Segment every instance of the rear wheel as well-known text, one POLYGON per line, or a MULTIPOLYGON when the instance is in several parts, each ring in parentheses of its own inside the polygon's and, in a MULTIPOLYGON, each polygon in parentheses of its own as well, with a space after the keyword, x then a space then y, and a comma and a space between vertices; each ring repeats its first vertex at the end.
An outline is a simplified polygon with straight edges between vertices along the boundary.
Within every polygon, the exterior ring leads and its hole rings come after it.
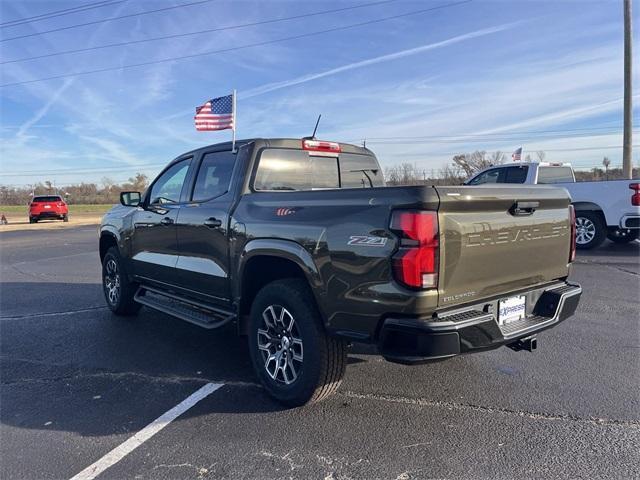
POLYGON ((29 218, 29 223, 37 223, 38 220, 36 219, 38 218, 32 217, 29 218))
POLYGON ((135 314, 141 309, 141 304, 137 303, 133 299, 137 289, 137 284, 130 282, 123 267, 122 259, 116 247, 110 247, 103 260, 102 271, 103 290, 106 302, 109 308, 116 314, 126 316, 135 314))
POLYGON ((576 247, 579 249, 591 249, 601 245, 606 237, 607 231, 605 223, 600 213, 591 211, 578 211, 576 214, 576 247))
POLYGON ((607 238, 611 241, 618 244, 623 244, 628 243, 639 238, 640 231, 636 230, 623 229, 617 228, 609 229, 609 233, 607 234, 607 238))
POLYGON ((63 219, 63 222, 67 222, 69 221, 68 216, 69 215, 65 214, 62 219, 63 219))
POLYGON ((293 279, 286 279, 273 282, 264 287, 257 295, 252 305, 249 329, 249 347, 252 362, 257 375, 268 393, 283 404, 290 406, 298 406, 323 400, 337 391, 345 371, 346 363, 346 346, 343 341, 328 336, 325 331, 312 294, 304 281, 293 279))

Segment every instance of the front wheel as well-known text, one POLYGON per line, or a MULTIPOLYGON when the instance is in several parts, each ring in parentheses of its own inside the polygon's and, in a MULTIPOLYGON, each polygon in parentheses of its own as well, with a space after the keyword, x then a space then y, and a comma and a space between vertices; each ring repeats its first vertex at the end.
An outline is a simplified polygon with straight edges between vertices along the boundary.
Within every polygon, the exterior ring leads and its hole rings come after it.
POLYGON ((579 249, 592 249, 602 244, 606 237, 607 231, 606 226, 601 214, 591 211, 578 211, 576 214, 576 247, 579 249))
POLYGON ((122 259, 116 247, 110 247, 103 260, 102 271, 102 276, 103 290, 106 302, 109 308, 116 314, 124 316, 133 315, 137 313, 142 305, 134 301, 134 296, 138 285, 130 282, 124 270, 122 259))
POLYGON ((607 238, 611 241, 617 244, 624 244, 628 243, 639 238, 640 231, 636 230, 623 229, 617 228, 612 228, 607 235, 607 238))
POLYGON ((314 298, 304 280, 294 279, 286 279, 273 282, 265 286, 257 295, 252 305, 249 329, 249 346, 252 363, 259 379, 270 395, 283 404, 294 407, 323 400, 337 391, 345 371, 346 363, 346 346, 344 341, 329 337, 325 331, 314 298))

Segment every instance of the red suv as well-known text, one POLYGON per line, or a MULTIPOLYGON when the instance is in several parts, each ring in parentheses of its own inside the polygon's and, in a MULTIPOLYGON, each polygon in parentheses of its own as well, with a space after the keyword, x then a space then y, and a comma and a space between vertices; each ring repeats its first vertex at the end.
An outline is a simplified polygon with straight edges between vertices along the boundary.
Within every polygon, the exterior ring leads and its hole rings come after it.
POLYGON ((46 219, 60 219, 68 223, 68 206, 60 195, 47 195, 45 196, 34 196, 29 206, 29 219, 30 223, 35 223, 39 220, 46 219))

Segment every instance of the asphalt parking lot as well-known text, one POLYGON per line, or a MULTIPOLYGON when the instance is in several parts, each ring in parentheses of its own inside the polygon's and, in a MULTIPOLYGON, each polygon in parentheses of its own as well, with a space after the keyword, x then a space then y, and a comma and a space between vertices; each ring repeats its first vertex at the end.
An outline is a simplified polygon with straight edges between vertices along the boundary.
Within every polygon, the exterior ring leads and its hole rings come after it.
POLYGON ((0 233, 0 350, 1 380, 0 403, 0 475, 3 479, 70 478, 90 466, 208 383, 223 384, 103 472, 98 478, 390 478, 640 478, 640 402, 639 243, 619 246, 607 242, 598 250, 579 255, 572 276, 585 290, 577 316, 540 335, 537 353, 514 352, 506 348, 422 366, 408 367, 391 364, 360 348, 351 353, 346 378, 338 395, 320 405, 288 410, 273 402, 257 384, 250 366, 245 341, 234 336, 232 330, 207 331, 144 308, 136 321, 115 320, 103 304, 95 226, 61 230, 0 233))

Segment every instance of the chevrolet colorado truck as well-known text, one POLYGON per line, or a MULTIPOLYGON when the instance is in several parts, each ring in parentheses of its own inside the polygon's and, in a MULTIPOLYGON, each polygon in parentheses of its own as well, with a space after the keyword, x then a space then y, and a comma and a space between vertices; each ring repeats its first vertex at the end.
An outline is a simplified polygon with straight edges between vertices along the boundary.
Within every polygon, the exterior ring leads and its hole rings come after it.
POLYGON ((637 240, 640 234, 640 180, 623 180, 576 182, 571 164, 563 163, 533 162, 520 162, 516 163, 499 165, 485 169, 466 182, 467 185, 498 184, 550 185, 564 188, 568 191, 576 212, 576 240, 578 249, 591 249, 601 245, 606 238, 615 243, 622 244, 637 240))
POLYGON ((573 209, 565 189, 516 186, 386 187, 377 159, 370 150, 347 144, 306 139, 254 139, 239 142, 236 152, 228 142, 194 150, 173 160, 144 192, 122 192, 120 204, 105 215, 101 224, 99 245, 105 301, 116 315, 134 315, 144 305, 211 330, 232 322, 240 335, 248 336, 249 353, 258 378, 271 395, 284 404, 295 406, 323 399, 337 390, 345 371, 347 346, 352 343, 375 344, 385 360, 411 365, 507 345, 515 350, 534 350, 538 332, 554 326, 575 313, 582 289, 567 280, 575 252, 573 209))

